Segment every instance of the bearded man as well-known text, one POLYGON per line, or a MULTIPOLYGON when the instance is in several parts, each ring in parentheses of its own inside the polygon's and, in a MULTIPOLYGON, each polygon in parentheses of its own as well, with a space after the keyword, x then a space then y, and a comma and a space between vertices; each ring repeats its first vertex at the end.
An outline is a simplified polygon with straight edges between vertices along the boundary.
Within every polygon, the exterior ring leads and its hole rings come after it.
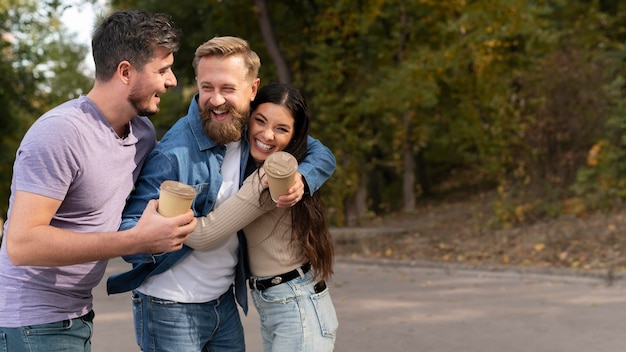
MULTIPOLYGON (((192 208, 196 217, 205 216, 216 206, 236 192, 245 178, 255 167, 249 153, 247 138, 243 138, 249 116, 250 102, 254 100, 260 81, 258 74, 261 60, 244 39, 233 37, 215 37, 197 48, 193 62, 198 91, 192 100, 187 115, 181 118, 165 135, 148 157, 124 212, 121 228, 126 229, 135 226, 147 202, 158 197, 160 184, 165 180, 176 180, 193 186, 197 193, 192 208)), ((245 239, 240 231, 205 251, 195 251, 186 246, 176 252, 128 256, 123 259, 133 264, 133 270, 109 277, 107 288, 109 293, 132 291, 133 310, 138 344, 143 351, 189 352, 208 351, 245 351, 244 334, 235 301, 247 312, 247 294, 245 282, 248 276, 245 239)), ((299 177, 289 193, 278 198, 277 207, 288 207, 319 189, 334 171, 336 164, 332 152, 309 135, 307 159, 299 166, 299 177)))

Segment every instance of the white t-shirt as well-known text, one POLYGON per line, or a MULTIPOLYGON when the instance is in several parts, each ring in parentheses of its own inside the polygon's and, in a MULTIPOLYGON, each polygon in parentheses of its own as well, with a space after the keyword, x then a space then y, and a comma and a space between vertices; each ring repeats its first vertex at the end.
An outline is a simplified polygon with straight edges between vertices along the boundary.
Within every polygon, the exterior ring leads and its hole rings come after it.
MULTIPOLYGON (((161 274, 150 277, 141 284, 137 290, 148 295, 183 303, 201 303, 211 301, 216 299, 226 292, 234 281, 235 275, 235 269, 238 262, 238 248, 239 242, 235 232, 233 234, 207 251, 194 251, 180 262, 173 267, 161 274)), ((222 182, 216 201, 216 206, 229 197, 235 194, 239 188, 241 156, 241 142, 237 141, 228 144, 221 168, 222 182)))

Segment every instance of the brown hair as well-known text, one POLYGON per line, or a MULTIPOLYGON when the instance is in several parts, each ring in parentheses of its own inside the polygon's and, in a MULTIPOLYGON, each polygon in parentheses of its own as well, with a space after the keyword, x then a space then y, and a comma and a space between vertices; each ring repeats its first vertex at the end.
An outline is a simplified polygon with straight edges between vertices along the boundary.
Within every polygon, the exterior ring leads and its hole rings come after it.
POLYGON ((118 11, 100 20, 92 39, 92 49, 97 79, 101 81, 107 81, 111 78, 120 62, 127 60, 138 70, 142 70, 145 65, 154 58, 154 49, 158 47, 164 48, 173 53, 178 52, 181 31, 174 26, 168 15, 143 11, 118 11))
POLYGON ((192 62, 195 74, 197 71, 198 64, 201 58, 207 56, 213 56, 222 58, 235 55, 239 55, 243 56, 247 69, 248 69, 247 76, 251 81, 257 78, 261 64, 259 56, 251 49, 247 41, 237 37, 225 36, 220 37, 215 37, 202 44, 196 49, 194 58, 192 62))

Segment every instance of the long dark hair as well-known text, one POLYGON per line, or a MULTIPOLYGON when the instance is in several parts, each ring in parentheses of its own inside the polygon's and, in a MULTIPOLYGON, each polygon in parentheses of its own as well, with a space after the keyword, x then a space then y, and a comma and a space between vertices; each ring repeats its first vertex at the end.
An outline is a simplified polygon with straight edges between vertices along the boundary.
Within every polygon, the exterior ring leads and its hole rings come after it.
MULTIPOLYGON (((333 267, 334 245, 329 231, 325 208, 318 191, 313 194, 304 196, 302 200, 291 208, 292 226, 292 241, 302 246, 303 252, 315 270, 317 280, 327 280, 333 273, 333 267)), ((251 111, 255 110, 258 106, 264 103, 271 103, 281 105, 288 109, 294 119, 294 135, 284 151, 293 155, 299 163, 305 158, 307 151, 307 140, 310 117, 305 99, 299 90, 290 85, 281 83, 270 83, 259 90, 254 100, 251 104, 251 111)), ((269 199, 269 194, 267 190, 261 194, 261 201, 269 199)))

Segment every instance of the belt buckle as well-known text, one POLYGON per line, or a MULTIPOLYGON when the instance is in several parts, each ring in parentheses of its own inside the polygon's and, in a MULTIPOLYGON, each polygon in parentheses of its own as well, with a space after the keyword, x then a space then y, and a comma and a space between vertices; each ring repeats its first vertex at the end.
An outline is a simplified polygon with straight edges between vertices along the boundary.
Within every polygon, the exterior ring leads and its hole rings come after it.
POLYGON ((283 280, 282 277, 278 276, 275 277, 270 280, 271 284, 276 285, 280 284, 282 281, 283 280))
POLYGON ((251 281, 252 283, 252 287, 257 290, 259 290, 257 286, 257 281, 259 280, 255 277, 254 277, 249 278, 253 281, 251 281))

